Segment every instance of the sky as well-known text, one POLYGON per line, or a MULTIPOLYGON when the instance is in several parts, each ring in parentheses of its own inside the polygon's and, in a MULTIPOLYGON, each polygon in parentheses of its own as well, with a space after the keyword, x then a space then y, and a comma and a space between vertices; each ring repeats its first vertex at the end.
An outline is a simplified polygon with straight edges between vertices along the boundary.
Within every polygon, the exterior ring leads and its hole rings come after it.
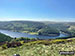
POLYGON ((0 21, 4 21, 19 20, 29 20, 32 21, 30 20, 35 21, 71 21, 75 22, 75 0, 0 0, 0 21))

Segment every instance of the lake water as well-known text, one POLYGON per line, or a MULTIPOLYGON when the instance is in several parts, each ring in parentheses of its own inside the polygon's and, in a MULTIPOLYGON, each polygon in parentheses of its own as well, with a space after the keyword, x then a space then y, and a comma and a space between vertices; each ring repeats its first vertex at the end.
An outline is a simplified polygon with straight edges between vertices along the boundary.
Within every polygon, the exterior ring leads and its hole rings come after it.
POLYGON ((66 35, 61 33, 60 36, 55 37, 45 36, 37 35, 33 35, 26 33, 14 32, 6 30, 0 30, 0 32, 11 37, 15 38, 16 36, 16 38, 23 37, 33 38, 46 39, 53 39, 59 37, 64 37, 68 35, 66 35))

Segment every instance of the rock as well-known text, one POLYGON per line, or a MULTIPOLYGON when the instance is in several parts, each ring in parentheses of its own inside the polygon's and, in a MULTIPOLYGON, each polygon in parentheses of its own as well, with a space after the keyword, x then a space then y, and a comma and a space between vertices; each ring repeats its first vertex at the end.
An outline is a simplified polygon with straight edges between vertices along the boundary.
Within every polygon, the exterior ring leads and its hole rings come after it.
POLYGON ((12 56, 21 56, 19 54, 15 54, 12 56))

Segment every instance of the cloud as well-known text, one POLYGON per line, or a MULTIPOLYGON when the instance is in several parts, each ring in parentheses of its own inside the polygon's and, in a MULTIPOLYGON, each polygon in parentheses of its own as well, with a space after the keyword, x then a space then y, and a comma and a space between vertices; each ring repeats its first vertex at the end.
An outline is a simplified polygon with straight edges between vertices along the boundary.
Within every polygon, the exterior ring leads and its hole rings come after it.
POLYGON ((0 18, 0 21, 49 21, 62 22, 75 22, 75 18, 0 18))

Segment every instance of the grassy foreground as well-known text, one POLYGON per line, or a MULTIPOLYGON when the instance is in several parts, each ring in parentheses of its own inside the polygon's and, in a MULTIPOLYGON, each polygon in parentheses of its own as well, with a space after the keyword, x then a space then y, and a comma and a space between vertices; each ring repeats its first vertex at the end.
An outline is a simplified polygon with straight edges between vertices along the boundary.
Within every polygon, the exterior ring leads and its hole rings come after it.
POLYGON ((0 46, 0 56, 13 56, 13 54, 20 54, 20 56, 71 56, 75 56, 75 55, 60 55, 59 52, 60 51, 71 51, 75 50, 75 39, 73 38, 71 39, 62 39, 48 40, 40 40, 27 43, 25 43, 21 46, 20 47, 12 48, 2 49, 0 46), (69 40, 71 41, 68 41, 69 40))

